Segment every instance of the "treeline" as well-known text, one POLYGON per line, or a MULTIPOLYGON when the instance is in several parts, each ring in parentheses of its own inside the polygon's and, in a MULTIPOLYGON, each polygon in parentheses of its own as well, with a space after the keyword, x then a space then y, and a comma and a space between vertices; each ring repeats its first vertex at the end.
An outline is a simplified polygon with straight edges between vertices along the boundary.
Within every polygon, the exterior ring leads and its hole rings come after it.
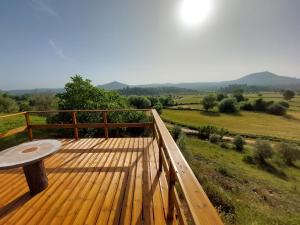
POLYGON ((122 89, 116 91, 122 95, 127 95, 125 96, 134 95, 143 95, 154 96, 170 94, 197 94, 198 92, 194 90, 182 88, 172 87, 144 87, 146 88, 134 87, 131 88, 129 87, 122 89))

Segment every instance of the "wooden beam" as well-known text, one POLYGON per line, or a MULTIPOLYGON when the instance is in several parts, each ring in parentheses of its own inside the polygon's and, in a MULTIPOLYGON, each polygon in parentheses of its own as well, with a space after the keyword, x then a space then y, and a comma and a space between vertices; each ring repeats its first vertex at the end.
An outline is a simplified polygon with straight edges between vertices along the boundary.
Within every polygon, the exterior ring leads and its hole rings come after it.
POLYGON ((6 133, 0 133, 0 138, 8 137, 9 136, 19 133, 24 132, 27 128, 27 126, 24 126, 20 127, 13 129, 10 130, 5 132, 6 133))
POLYGON ((77 112, 72 112, 72 120, 73 124, 74 136, 75 140, 78 140, 78 134, 77 121, 77 117, 76 119, 77 112))

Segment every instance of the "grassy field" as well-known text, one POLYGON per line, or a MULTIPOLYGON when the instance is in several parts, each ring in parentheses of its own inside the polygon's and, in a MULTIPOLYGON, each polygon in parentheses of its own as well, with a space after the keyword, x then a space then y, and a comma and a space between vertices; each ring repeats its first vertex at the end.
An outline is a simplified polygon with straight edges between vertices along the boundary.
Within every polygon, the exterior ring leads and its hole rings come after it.
POLYGON ((249 146, 243 154, 231 149, 224 149, 214 144, 194 138, 187 138, 187 150, 191 155, 189 163, 200 182, 213 202, 217 205, 222 205, 222 217, 226 224, 255 225, 296 225, 300 224, 300 168, 285 167, 281 168, 287 175, 287 179, 280 178, 260 168, 256 165, 249 165, 242 161, 244 155, 251 154, 252 150, 249 146))
MULTIPOLYGON (((26 125, 25 118, 23 115, 19 115, 21 116, 17 116, 1 119, 0 120, 0 133, 4 133, 9 130, 20 127, 26 125)), ((24 132, 14 135, 5 138, 1 138, 0 141, 0 151, 7 148, 29 140, 28 139, 27 133, 25 130, 24 132)), ((46 117, 34 116, 29 117, 31 118, 32 123, 38 124, 42 124, 46 123, 46 117)), ((43 134, 44 131, 36 131, 38 132, 34 132, 39 135, 39 136, 43 134)))
POLYGON ((196 128, 202 125, 214 125, 218 127, 222 127, 227 129, 230 131, 235 133, 270 136, 293 140, 300 140, 300 120, 296 118, 285 117, 272 115, 263 113, 247 112, 240 112, 238 115, 230 114, 208 113, 196 111, 180 110, 173 110, 167 109, 163 110, 162 117, 165 120, 174 122, 178 124, 196 128))

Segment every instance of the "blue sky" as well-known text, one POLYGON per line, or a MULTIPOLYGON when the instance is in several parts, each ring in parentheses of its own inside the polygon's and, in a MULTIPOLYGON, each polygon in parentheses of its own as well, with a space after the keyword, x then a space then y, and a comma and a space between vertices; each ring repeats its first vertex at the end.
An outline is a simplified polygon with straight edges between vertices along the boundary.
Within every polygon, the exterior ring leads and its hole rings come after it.
POLYGON ((211 13, 202 24, 192 28, 183 24, 178 15, 178 4, 183 0, 36 0, 0 0, 0 90, 55 87, 63 87, 71 75, 81 74, 92 80, 94 84, 100 84, 116 80, 130 84, 177 82, 213 81, 234 79, 249 73, 268 70, 278 74, 296 77, 300 77, 300 69, 299 65, 300 57, 300 0, 211 0, 213 7, 211 13))

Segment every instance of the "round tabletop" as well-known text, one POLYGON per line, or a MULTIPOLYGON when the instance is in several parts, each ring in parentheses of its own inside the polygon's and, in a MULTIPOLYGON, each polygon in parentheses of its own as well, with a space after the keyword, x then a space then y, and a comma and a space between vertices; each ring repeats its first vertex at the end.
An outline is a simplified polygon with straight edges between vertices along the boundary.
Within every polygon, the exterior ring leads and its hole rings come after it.
POLYGON ((45 139, 47 140, 42 140, 34 141, 18 145, 7 149, 2 151, 0 151, 0 170, 3 169, 7 169, 19 167, 28 165, 34 163, 43 159, 53 154, 59 150, 61 146, 61 145, 60 141, 49 139, 45 139))

